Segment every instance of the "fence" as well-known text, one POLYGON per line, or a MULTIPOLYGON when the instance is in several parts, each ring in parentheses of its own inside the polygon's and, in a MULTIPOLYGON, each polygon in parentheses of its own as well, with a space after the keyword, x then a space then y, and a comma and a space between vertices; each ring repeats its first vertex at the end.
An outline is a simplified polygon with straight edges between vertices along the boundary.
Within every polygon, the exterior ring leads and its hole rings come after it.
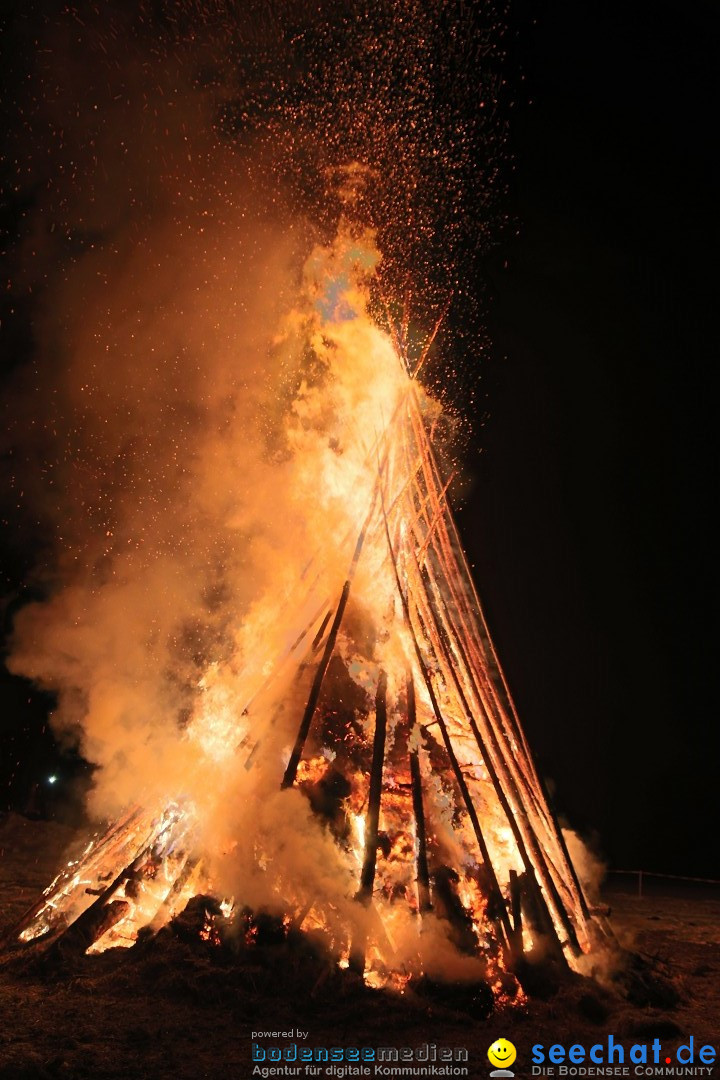
POLYGON ((720 880, 653 872, 640 869, 638 870, 608 870, 608 877, 637 877, 637 896, 641 898, 644 894, 643 890, 647 883, 647 879, 680 883, 687 883, 691 885, 706 885, 720 888, 720 880))

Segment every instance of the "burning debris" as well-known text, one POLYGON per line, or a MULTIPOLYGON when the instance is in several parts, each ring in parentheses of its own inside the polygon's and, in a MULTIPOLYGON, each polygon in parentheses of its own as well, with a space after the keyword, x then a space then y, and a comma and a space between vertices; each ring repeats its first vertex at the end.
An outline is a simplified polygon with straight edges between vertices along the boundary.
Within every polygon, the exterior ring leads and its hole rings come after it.
POLYGON ((286 423, 286 467, 292 478, 289 520, 303 520, 295 552, 272 589, 250 606, 237 630, 233 654, 208 666, 195 691, 192 714, 177 730, 168 771, 148 802, 131 807, 65 868, 5 940, 60 950, 97 952, 146 940, 168 924, 179 937, 254 946, 310 949, 373 986, 413 985, 432 995, 441 981, 467 983, 480 1014, 490 1008, 493 996, 516 1000, 525 973, 540 961, 556 969, 590 973, 607 932, 590 910, 534 763, 488 630, 447 500, 447 487, 433 450, 433 427, 440 410, 418 382, 400 336, 374 316, 378 259, 371 233, 343 222, 333 246, 316 248, 306 263, 301 297, 277 337, 277 348, 301 350, 307 359, 286 423))

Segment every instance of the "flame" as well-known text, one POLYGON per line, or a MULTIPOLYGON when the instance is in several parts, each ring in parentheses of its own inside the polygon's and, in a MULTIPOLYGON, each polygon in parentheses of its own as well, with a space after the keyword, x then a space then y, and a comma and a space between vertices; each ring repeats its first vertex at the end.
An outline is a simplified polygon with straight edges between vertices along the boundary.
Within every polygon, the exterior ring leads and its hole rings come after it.
MULTIPOLYGON (((458 561, 424 426, 440 409, 411 376, 401 347, 372 314, 380 258, 373 233, 342 222, 333 245, 316 247, 306 261, 298 300, 272 338, 278 358, 299 351, 310 358, 295 390, 283 435, 289 540, 274 568, 272 587, 256 597, 235 628, 230 655, 209 663, 198 681, 191 716, 166 751, 152 810, 132 810, 114 838, 92 842, 47 890, 47 899, 20 935, 24 942, 78 918, 104 885, 130 905, 124 917, 91 946, 94 952, 134 942, 142 927, 169 920, 201 886, 226 896, 221 917, 231 919, 246 905, 282 912, 286 924, 324 931, 337 964, 347 966, 362 941, 366 981, 403 991, 412 976, 435 969, 480 971, 505 994, 507 981, 488 874, 466 800, 473 800, 500 892, 494 904, 508 902, 510 875, 524 873, 530 833, 543 838, 548 880, 572 913, 583 948, 590 942, 536 776, 497 687, 496 662, 458 561), (369 775, 375 770, 375 705, 380 669, 387 675, 387 723, 377 830, 369 824, 369 775), (436 912, 422 910, 418 863, 417 780, 410 774, 410 751, 417 755, 436 912), (278 791, 327 647, 333 656, 306 729, 291 791, 278 791), (372 892, 357 903, 360 868, 373 863, 372 892), (340 593, 353 581, 348 616, 335 628, 340 593), (406 682, 410 673, 416 689, 416 718, 409 721, 406 682), (190 851, 202 855, 202 865, 186 875, 190 851), (113 890, 113 875, 130 863, 131 869, 113 890), (144 851, 143 872, 130 857, 144 851), (450 768, 449 742, 458 765, 450 768)), ((543 880, 541 893, 560 932, 562 916, 553 889, 543 880)), ((216 919, 208 917, 200 936, 219 942, 216 919)), ((523 943, 530 950, 534 935, 524 928, 523 943)))

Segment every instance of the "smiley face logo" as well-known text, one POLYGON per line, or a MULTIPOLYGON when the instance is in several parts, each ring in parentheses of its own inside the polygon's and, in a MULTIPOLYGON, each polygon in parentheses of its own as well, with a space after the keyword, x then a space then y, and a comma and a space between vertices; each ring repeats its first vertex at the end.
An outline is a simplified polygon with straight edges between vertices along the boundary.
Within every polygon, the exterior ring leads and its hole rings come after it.
POLYGON ((505 1038, 499 1038, 488 1048, 488 1059, 493 1066, 500 1069, 506 1069, 514 1063, 517 1055, 515 1046, 505 1038))

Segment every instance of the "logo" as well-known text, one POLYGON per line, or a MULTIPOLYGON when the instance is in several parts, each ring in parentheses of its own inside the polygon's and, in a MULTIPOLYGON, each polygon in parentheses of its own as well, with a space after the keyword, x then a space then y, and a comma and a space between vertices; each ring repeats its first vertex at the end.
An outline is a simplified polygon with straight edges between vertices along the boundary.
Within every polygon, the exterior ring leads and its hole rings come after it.
POLYGON ((490 1074, 491 1077, 514 1077, 514 1073, 508 1067, 514 1063, 517 1055, 515 1046, 510 1042, 503 1038, 499 1038, 488 1048, 488 1059, 495 1068, 490 1074))

